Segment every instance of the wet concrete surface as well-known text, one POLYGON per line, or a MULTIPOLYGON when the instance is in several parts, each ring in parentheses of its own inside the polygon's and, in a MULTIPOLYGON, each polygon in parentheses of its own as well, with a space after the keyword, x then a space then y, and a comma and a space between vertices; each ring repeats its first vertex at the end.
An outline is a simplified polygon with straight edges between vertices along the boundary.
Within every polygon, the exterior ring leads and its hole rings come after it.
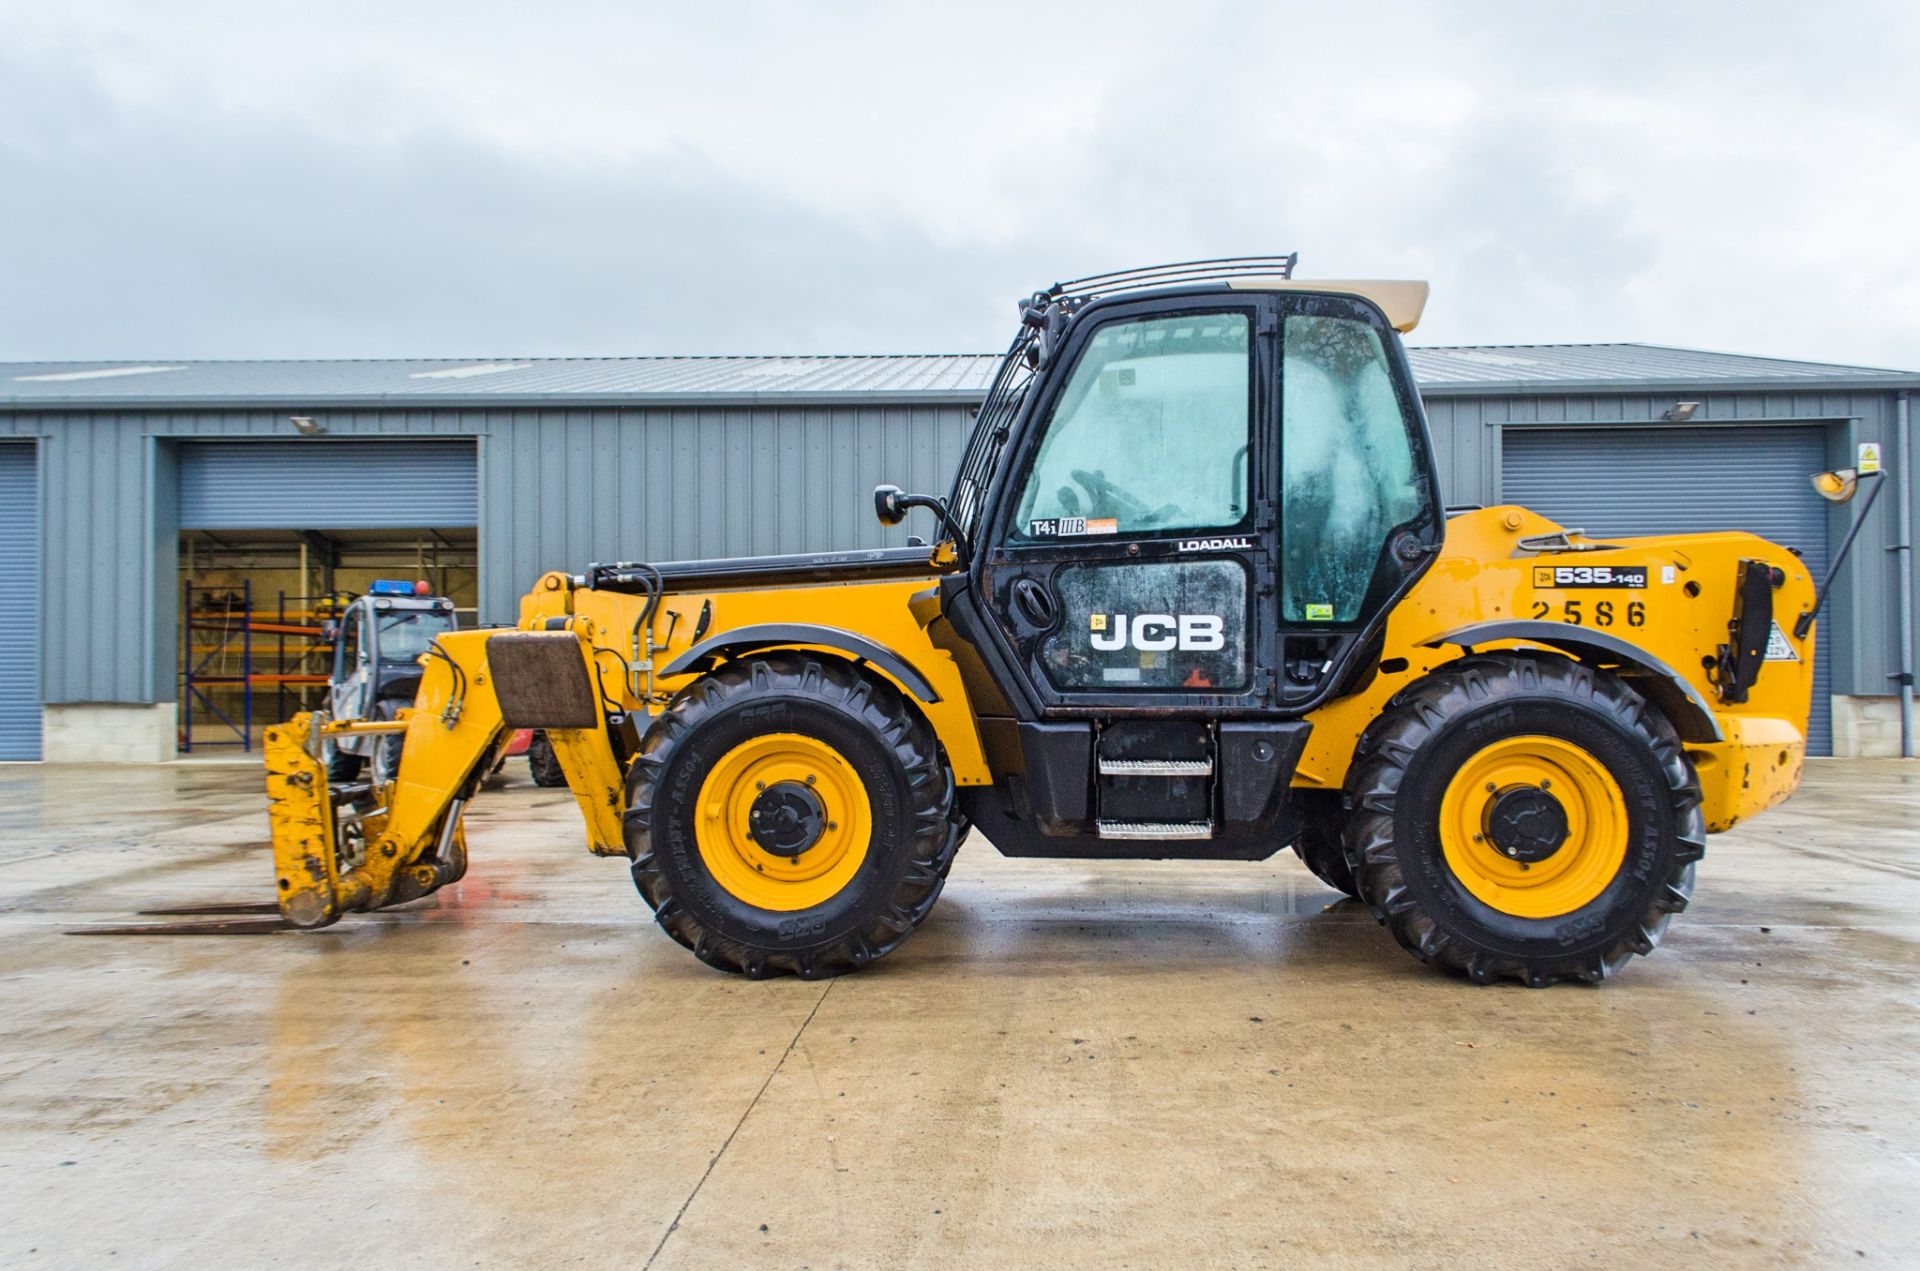
POLYGON ((155 905, 270 895, 258 771, 214 764, 131 769, 0 768, 0 1266, 593 1265, 716 1267, 1405 1265, 1572 1266, 1640 1263, 1915 1265, 1920 1240, 1920 766, 1826 760, 1787 807, 1712 841, 1694 904, 1657 951, 1602 988, 1478 989, 1418 966, 1357 907, 1335 901, 1289 854, 1261 864, 1013 862, 971 841, 930 921, 886 962, 833 983, 746 982, 705 969, 655 928, 619 863, 586 856, 569 797, 518 782, 473 807, 471 874, 437 898, 316 933, 245 937, 75 938, 60 933, 155 905))

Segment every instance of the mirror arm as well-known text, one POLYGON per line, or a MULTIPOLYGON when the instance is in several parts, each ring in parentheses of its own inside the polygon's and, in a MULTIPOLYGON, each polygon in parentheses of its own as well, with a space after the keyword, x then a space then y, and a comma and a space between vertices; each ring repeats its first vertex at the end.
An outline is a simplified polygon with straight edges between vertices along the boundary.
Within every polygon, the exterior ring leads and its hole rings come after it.
POLYGON ((1859 480, 1873 479, 1874 483, 1853 522, 1817 591, 1812 607, 1799 615, 1794 624, 1795 639, 1804 639, 1811 628, 1870 511, 1882 485, 1881 473, 1862 474, 1859 480))
POLYGON ((955 543, 960 563, 963 568, 970 562, 972 553, 970 541, 948 509, 945 500, 936 496, 904 493, 898 486, 881 485, 874 488, 875 514, 882 524, 890 526, 900 524, 909 509, 922 507, 932 511, 955 543))

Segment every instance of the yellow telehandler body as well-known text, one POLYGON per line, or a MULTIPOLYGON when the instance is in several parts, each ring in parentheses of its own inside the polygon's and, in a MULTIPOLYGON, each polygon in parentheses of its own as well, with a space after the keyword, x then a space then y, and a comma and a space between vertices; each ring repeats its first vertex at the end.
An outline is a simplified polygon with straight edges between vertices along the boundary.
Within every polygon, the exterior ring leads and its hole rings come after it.
POLYGON ((1253 860, 1290 845, 1324 881, 1364 903, 1414 955, 1485 981, 1599 980, 1653 945, 1689 896, 1706 837, 1780 802, 1800 780, 1812 683, 1817 585, 1795 553, 1742 532, 1597 540, 1519 507, 1442 510, 1424 421, 1397 336, 1417 320, 1423 284, 1301 283, 1286 259, 1176 267, 1062 284, 1032 297, 947 498, 875 491, 883 522, 925 507, 941 526, 934 547, 658 565, 632 562, 543 575, 522 600, 517 626, 443 635, 425 659, 418 699, 397 721, 345 724, 306 714, 266 734, 279 912, 298 928, 416 899, 460 878, 468 860, 462 813, 514 728, 544 729, 583 817, 590 852, 623 857, 662 927, 713 966, 748 974, 839 974, 889 952, 926 916, 970 827, 1008 855, 1253 860), (330 786, 320 757, 330 736, 404 731, 392 781, 330 786))

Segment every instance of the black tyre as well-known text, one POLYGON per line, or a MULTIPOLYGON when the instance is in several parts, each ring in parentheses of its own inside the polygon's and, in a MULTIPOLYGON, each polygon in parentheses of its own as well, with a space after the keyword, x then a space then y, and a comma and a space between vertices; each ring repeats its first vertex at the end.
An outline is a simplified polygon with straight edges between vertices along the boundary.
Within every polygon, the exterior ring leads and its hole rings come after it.
POLYGON ((326 764, 329 782, 336 784, 350 783, 358 778, 363 768, 363 757, 343 752, 329 744, 326 749, 326 764))
POLYGON ((1690 896, 1705 837, 1698 780, 1669 721, 1617 677, 1552 655, 1516 653, 1464 658, 1403 689, 1364 735, 1348 778, 1347 849, 1361 896, 1397 940, 1418 958, 1460 971, 1481 984, 1508 977, 1537 988, 1565 978, 1601 982, 1636 954, 1649 954, 1690 896))
POLYGON ((1322 883, 1352 899, 1358 899, 1358 892, 1352 869, 1346 857, 1342 832, 1345 819, 1341 811, 1338 794, 1314 792, 1308 795, 1299 795, 1306 827, 1292 845, 1295 854, 1322 883))
POLYGON ((530 775, 536 785, 542 787, 561 787, 567 784, 565 774, 555 754, 551 743, 544 731, 534 731, 526 754, 530 775))
MULTIPOLYGON (((370 767, 372 780, 378 785, 389 784, 397 773, 404 748, 404 734, 397 733, 377 736, 371 739, 372 750, 370 767)), ((371 718, 378 721, 390 721, 396 718, 399 708, 412 705, 411 700, 383 699, 376 703, 371 718)))
POLYGON ((893 950, 927 915, 940 892, 966 823, 954 811, 954 780, 930 726, 891 684, 837 659, 778 651, 726 665, 680 693, 650 729, 629 774, 626 841, 636 885, 665 930, 709 965, 758 978, 781 973, 817 979, 857 969, 893 950))

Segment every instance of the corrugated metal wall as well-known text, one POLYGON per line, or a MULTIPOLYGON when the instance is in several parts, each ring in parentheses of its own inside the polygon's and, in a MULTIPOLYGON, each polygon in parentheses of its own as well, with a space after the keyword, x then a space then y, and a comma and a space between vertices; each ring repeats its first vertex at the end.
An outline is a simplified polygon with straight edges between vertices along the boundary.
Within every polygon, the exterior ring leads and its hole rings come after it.
POLYGON ((37 455, 34 443, 0 442, 0 761, 36 760, 41 755, 40 660, 40 553, 37 455))
MULTIPOLYGON (((966 406, 876 406, 599 410, 424 410, 327 413, 327 440, 472 436, 479 446, 482 620, 513 621, 519 596, 546 569, 628 557, 664 560, 903 543, 908 532, 930 533, 921 513, 906 527, 886 531, 871 516, 871 487, 883 481, 944 493, 971 420, 966 406)), ((0 436, 45 437, 47 540, 61 549, 46 553, 44 689, 46 702, 147 702, 173 699, 176 661, 173 570, 178 538, 181 451, 197 441, 231 438, 293 439, 283 411, 0 413, 0 436)))
MULTIPOLYGON (((543 569, 621 557, 679 558, 898 543, 907 531, 929 532, 921 513, 904 529, 886 532, 871 519, 869 488, 882 481, 943 493, 970 420, 965 406, 780 406, 663 410, 417 410, 326 413, 328 437, 478 437, 480 450, 480 540, 483 602, 488 620, 511 620, 518 596, 543 569)), ((60 547, 45 553, 44 688, 49 702, 171 700, 174 670, 172 565, 176 548, 179 441, 241 437, 292 438, 285 410, 0 413, 0 436, 43 437, 45 540, 60 547)), ((1440 393, 1427 397, 1447 502, 1498 501, 1498 434, 1508 422, 1642 422, 1659 419, 1674 395, 1511 396, 1440 393)), ((1895 665, 1892 497, 1884 497, 1821 626, 1832 650, 1836 692, 1886 694, 1895 665)), ((1846 463, 1854 440, 1881 440, 1895 465, 1892 393, 1811 393, 1687 394, 1703 403, 1698 418, 1832 421, 1828 464, 1846 463)), ((1829 522, 1844 532, 1847 512, 1841 509, 1829 522)))
POLYGON ((676 560, 901 545, 911 531, 930 538, 931 521, 920 512, 904 527, 885 529, 872 514, 871 489, 884 481, 912 490, 946 492, 971 420, 963 407, 898 407, 516 412, 494 418, 484 444, 482 501, 487 512, 481 538, 483 616, 511 621, 517 599, 543 571, 622 559, 676 560))

